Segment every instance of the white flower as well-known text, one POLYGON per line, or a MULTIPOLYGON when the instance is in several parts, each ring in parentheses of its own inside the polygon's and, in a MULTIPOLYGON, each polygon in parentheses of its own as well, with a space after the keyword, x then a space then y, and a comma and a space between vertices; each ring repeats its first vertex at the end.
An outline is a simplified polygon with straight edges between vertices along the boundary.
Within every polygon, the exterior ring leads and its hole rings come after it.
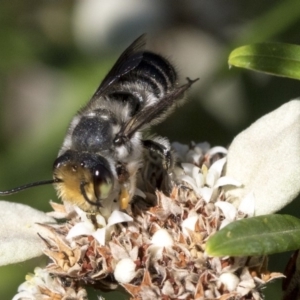
POLYGON ((219 207, 222 211, 225 217, 220 226, 220 230, 221 229, 233 221, 236 220, 237 213, 237 209, 231 203, 223 201, 217 201, 215 204, 215 206, 219 207))
POLYGON ((204 185, 205 181, 204 175, 202 173, 200 168, 192 164, 188 163, 183 163, 181 164, 182 166, 184 171, 184 175, 182 175, 180 179, 185 182, 189 184, 193 189, 198 196, 201 196, 201 189, 204 185))
POLYGON ((226 273, 222 273, 219 278, 220 282, 223 283, 229 292, 234 291, 237 287, 240 281, 240 280, 235 274, 228 272, 224 272, 226 273))
POLYGON ((188 145, 182 144, 178 142, 173 142, 172 144, 172 148, 174 149, 178 160, 182 161, 186 161, 185 156, 186 158, 186 155, 189 150, 190 149, 188 145))
POLYGON ((80 287, 77 291, 71 287, 64 287, 59 278, 51 275, 47 270, 36 267, 34 273, 26 276, 26 281, 18 287, 18 294, 15 295, 12 300, 20 300, 53 299, 63 299, 86 300, 87 295, 85 290, 80 287))
POLYGON ((202 143, 200 143, 196 144, 192 143, 192 147, 189 149, 185 155, 185 159, 184 160, 185 162, 189 162, 194 164, 199 165, 201 160, 202 160, 206 153, 210 148, 210 144, 206 142, 202 143))
POLYGON ((78 236, 86 235, 90 235, 94 237, 98 241, 100 245, 105 245, 105 242, 110 232, 109 229, 114 225, 118 223, 126 222, 130 222, 134 219, 127 214, 117 210, 113 211, 108 219, 107 224, 104 217, 100 214, 96 215, 97 224, 100 228, 96 229, 90 218, 88 218, 86 213, 79 208, 75 206, 75 210, 80 217, 81 221, 71 228, 66 238, 71 239, 78 236))
MULTIPOLYGON (((86 298, 85 283, 98 286, 102 284, 109 289, 115 289, 121 284, 133 298, 152 299, 165 295, 183 300, 188 297, 203 298, 237 297, 250 296, 254 299, 262 299, 261 288, 265 283, 265 260, 250 263, 254 258, 240 257, 210 257, 204 252, 207 238, 221 228, 238 219, 277 209, 293 199, 300 190, 299 175, 300 171, 300 124, 300 101, 293 101, 259 120, 235 139, 229 151, 227 171, 223 170, 226 164, 226 149, 222 147, 209 148, 208 143, 198 144, 192 143, 189 147, 178 144, 179 158, 183 168, 176 168, 172 176, 172 191, 168 196, 159 191, 155 194, 142 190, 137 192, 145 199, 157 196, 157 204, 146 211, 130 211, 131 216, 115 209, 107 219, 101 215, 90 215, 76 207, 69 208, 58 204, 52 205, 55 211, 52 215, 66 218, 67 222, 39 228, 49 230, 43 237, 45 249, 44 253, 52 259, 45 270, 35 269, 35 276, 29 276, 13 300, 54 298, 61 299, 70 298, 80 300, 86 298), (76 289, 70 289, 62 281, 63 276, 68 278, 76 289), (254 276, 248 271, 253 266, 258 267, 254 276), (113 226, 123 222, 131 222, 123 226, 113 226), (193 273, 188 269, 193 266, 193 273)), ((3 223, 8 222, 9 233, 15 240, 10 249, 14 249, 19 242, 17 236, 23 229, 14 226, 21 220, 18 205, 11 203, 2 208, 0 202, 0 210, 10 212, 3 223)), ((24 243, 33 236, 38 239, 35 231, 28 233, 25 222, 21 224, 26 233, 24 243)), ((35 222, 45 222, 45 214, 41 213, 42 219, 37 221, 30 217, 31 225, 35 222)), ((269 281, 281 275, 270 273, 269 281)), ((21 206, 20 214, 24 215, 24 206, 21 206)), ((6 228, 4 224, 1 230, 5 232, 6 228)), ((37 249, 43 248, 38 244, 37 249)), ((33 215, 30 208, 29 215, 33 215)))
POLYGON ((135 276, 136 272, 135 267, 136 269, 136 265, 134 262, 131 258, 122 258, 117 264, 115 268, 114 275, 115 278, 118 282, 123 283, 129 283, 135 276))
POLYGON ((148 250, 152 257, 156 259, 161 259, 163 255, 163 250, 165 249, 169 249, 174 245, 174 241, 172 237, 168 232, 166 229, 158 229, 153 235, 151 240, 151 244, 148 250))
POLYGON ((201 169, 193 164, 185 163, 181 163, 184 171, 184 175, 178 176, 182 181, 188 183, 193 189, 197 196, 201 196, 207 203, 213 200, 215 200, 214 197, 217 192, 218 188, 224 186, 228 185, 233 186, 240 186, 240 182, 228 176, 224 177, 221 177, 222 171, 224 166, 226 162, 226 157, 218 160, 211 165, 209 169, 207 169, 204 164, 201 169))
POLYGON ((254 201, 255 201, 252 193, 250 193, 243 199, 242 200, 238 208, 238 209, 232 204, 228 202, 224 201, 218 201, 214 204, 221 209, 223 213, 225 218, 222 222, 219 229, 221 229, 230 223, 240 218, 239 213, 242 214, 241 218, 248 217, 252 217, 254 214, 254 201))
POLYGON ((170 247, 174 245, 174 241, 172 237, 168 232, 166 229, 158 229, 154 234, 151 241, 153 245, 163 247, 170 247))
POLYGON ((174 142, 173 144, 172 142, 172 147, 175 151, 176 157, 177 155, 177 160, 181 162, 185 162, 197 165, 200 165, 205 156, 212 156, 218 153, 225 154, 226 156, 227 152, 227 149, 223 147, 219 146, 211 148, 210 149, 210 144, 206 142, 194 144, 196 143, 192 142, 190 146, 176 142, 174 142))

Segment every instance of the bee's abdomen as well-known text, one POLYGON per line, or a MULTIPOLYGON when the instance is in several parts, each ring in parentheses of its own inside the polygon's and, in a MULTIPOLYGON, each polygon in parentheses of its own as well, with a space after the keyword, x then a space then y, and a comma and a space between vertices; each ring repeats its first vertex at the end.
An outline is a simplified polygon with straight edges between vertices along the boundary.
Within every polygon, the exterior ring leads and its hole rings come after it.
POLYGON ((168 92, 175 84, 177 79, 177 75, 173 66, 164 58, 159 55, 149 52, 144 52, 143 59, 138 67, 132 72, 137 74, 136 75, 138 79, 148 84, 154 88, 154 90, 168 92))
POLYGON ((174 88, 177 81, 177 75, 175 70, 168 60, 157 54, 150 52, 144 52, 142 60, 136 67, 121 78, 109 95, 114 99, 129 104, 133 115, 139 111, 144 105, 153 105, 161 99, 174 88))

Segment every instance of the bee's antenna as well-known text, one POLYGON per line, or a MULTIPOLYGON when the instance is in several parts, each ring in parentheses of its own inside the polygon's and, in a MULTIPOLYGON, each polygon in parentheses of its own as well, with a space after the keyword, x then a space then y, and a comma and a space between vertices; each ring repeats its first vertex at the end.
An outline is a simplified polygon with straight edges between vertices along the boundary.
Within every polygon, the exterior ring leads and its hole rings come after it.
POLYGON ((61 182, 57 179, 50 179, 52 180, 47 180, 30 183, 25 185, 14 188, 10 190, 2 191, 0 191, 0 195, 9 195, 17 193, 23 190, 31 188, 37 186, 43 185, 56 183, 61 182))

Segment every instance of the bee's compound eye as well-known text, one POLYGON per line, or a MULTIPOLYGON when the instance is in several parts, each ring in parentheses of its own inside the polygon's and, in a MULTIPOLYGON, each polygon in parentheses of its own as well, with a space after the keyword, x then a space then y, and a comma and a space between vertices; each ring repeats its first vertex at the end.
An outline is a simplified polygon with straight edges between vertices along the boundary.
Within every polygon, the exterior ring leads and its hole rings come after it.
POLYGON ((93 170, 93 180, 95 196, 96 196, 97 200, 106 199, 109 195, 110 194, 113 187, 113 176, 109 169, 107 169, 104 165, 100 164, 98 164, 93 170))

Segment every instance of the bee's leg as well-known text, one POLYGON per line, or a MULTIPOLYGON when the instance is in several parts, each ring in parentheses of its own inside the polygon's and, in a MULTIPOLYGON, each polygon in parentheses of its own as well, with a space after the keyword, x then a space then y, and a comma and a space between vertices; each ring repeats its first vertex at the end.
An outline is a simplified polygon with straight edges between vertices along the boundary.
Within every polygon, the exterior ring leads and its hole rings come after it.
POLYGON ((95 229, 98 229, 99 227, 96 216, 96 213, 94 212, 87 212, 86 214, 87 218, 91 220, 92 224, 93 224, 95 229))
POLYGON ((123 164, 120 162, 119 161, 116 165, 116 170, 118 177, 118 181, 120 185, 119 201, 120 209, 125 210, 126 210, 130 201, 130 197, 128 187, 128 182, 130 178, 130 175, 127 169, 125 164, 123 164))
POLYGON ((146 188, 149 192, 153 192, 157 189, 167 194, 170 194, 171 184, 170 173, 173 167, 174 162, 173 155, 170 148, 169 142, 165 139, 157 137, 153 140, 144 140, 143 143, 145 149, 144 154, 144 164, 141 173, 146 188))
POLYGON ((170 143, 165 139, 160 137, 156 137, 153 139, 142 140, 144 148, 144 154, 143 165, 137 177, 137 188, 142 190, 146 197, 142 197, 135 195, 131 202, 132 211, 146 210, 156 205, 157 203, 157 199, 156 192, 159 191, 169 196, 172 187, 170 173, 173 167, 173 155, 170 149, 170 143))
MULTIPOLYGON (((154 140, 143 140, 143 146, 148 150, 150 155, 154 156, 158 156, 161 159, 163 168, 166 170, 170 169, 173 164, 173 160, 171 152, 169 145, 164 145, 161 143, 154 140)), ((165 143, 166 143, 165 139, 164 142, 165 143)))

